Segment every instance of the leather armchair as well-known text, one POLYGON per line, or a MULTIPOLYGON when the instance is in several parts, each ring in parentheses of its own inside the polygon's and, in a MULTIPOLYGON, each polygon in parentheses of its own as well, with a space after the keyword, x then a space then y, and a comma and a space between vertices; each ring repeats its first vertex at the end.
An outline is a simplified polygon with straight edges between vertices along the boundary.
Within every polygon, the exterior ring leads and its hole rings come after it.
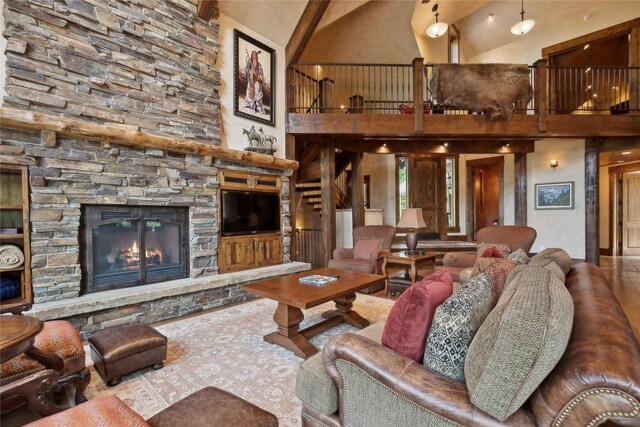
MULTIPOLYGON (((75 404, 85 402, 84 392, 90 381, 90 373, 85 364, 85 353, 80 334, 70 322, 63 320, 44 321, 42 330, 36 337, 32 348, 21 354, 0 364, 0 396, 2 404, 2 413, 8 412, 26 402, 30 408, 42 415, 48 415, 62 410, 63 408, 44 397, 45 392, 51 391, 56 392, 60 391, 68 384, 75 385, 75 404)), ((30 309, 30 304, 26 304, 17 308, 0 309, 1 313, 10 312, 18 316, 20 311, 30 309)))
MULTIPOLYGON (((527 226, 491 226, 480 229, 477 234, 477 243, 496 243, 508 245, 512 252, 522 248, 527 254, 532 246, 537 236, 536 230, 527 226)), ((455 282, 460 282, 460 274, 464 269, 473 267, 477 257, 477 252, 449 252, 444 255, 442 262, 444 269, 448 270, 455 282)))
MULTIPOLYGON (((383 241, 381 249, 370 254, 369 260, 360 260, 354 259, 354 248, 337 248, 333 251, 332 258, 328 263, 328 267, 348 270, 374 274, 381 274, 382 261, 384 256, 391 254, 390 250, 396 230, 395 227, 387 225, 371 225, 356 227, 353 231, 353 239, 354 245, 360 239, 380 239, 383 241)), ((367 288, 361 292, 371 293, 384 288, 384 284, 367 288)))

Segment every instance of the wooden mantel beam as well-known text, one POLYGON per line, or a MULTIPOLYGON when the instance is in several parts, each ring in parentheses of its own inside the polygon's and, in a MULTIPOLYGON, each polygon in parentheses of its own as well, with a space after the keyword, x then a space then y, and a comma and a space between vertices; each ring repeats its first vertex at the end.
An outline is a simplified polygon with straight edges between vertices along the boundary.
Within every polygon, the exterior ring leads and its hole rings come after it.
POLYGON ((285 59, 286 69, 291 68, 298 61, 311 37, 325 12, 331 0, 309 0, 307 5, 300 18, 285 48, 285 59))
POLYGON ((40 131, 45 130, 52 131, 64 136, 138 147, 156 148, 176 153, 206 156, 247 164, 284 170, 289 169, 294 170, 298 168, 298 162, 294 160, 281 159, 269 155, 226 148, 208 144, 194 140, 165 135, 153 134, 135 126, 110 123, 95 123, 65 116, 32 111, 0 107, 0 127, 40 131))
POLYGON ((218 4, 217 0, 198 0, 197 9, 197 13, 200 18, 206 20, 204 21, 209 21, 212 17, 217 16, 218 10, 218 4))

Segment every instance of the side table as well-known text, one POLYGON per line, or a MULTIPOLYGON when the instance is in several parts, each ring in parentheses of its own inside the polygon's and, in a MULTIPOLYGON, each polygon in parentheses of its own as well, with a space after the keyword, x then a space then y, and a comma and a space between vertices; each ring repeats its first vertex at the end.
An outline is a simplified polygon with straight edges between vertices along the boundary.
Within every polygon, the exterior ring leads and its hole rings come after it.
POLYGON ((407 254, 403 252, 399 253, 394 253, 390 255, 384 256, 384 260, 382 266, 382 273, 387 279, 385 282, 385 296, 388 291, 388 281, 389 277, 387 271, 387 265, 392 264, 404 265, 405 269, 410 268, 410 277, 411 283, 415 283, 417 275, 417 269, 418 265, 428 262, 432 262, 434 267, 438 253, 431 252, 427 252, 423 254, 407 254))

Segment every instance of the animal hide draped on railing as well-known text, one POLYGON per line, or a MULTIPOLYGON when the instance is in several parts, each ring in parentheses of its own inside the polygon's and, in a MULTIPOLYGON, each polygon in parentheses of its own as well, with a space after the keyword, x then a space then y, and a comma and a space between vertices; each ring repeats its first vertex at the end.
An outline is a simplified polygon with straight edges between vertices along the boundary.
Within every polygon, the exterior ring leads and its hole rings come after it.
POLYGON ((532 98, 533 94, 529 79, 529 69, 527 65, 511 64, 435 64, 429 86, 433 98, 437 103, 486 114, 489 120, 496 120, 500 117, 504 120, 509 120, 516 104, 526 105, 532 98))

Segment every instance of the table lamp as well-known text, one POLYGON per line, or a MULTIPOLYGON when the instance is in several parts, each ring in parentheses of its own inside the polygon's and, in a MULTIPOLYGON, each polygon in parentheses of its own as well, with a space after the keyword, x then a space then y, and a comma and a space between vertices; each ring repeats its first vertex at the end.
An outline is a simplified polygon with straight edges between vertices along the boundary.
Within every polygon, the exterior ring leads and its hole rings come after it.
POLYGON ((422 210, 421 208, 406 208, 402 210, 400 221, 396 224, 398 228, 409 228, 409 230, 406 234, 406 245, 409 253, 414 253, 418 242, 418 237, 414 230, 414 229, 427 227, 424 221, 422 210))

